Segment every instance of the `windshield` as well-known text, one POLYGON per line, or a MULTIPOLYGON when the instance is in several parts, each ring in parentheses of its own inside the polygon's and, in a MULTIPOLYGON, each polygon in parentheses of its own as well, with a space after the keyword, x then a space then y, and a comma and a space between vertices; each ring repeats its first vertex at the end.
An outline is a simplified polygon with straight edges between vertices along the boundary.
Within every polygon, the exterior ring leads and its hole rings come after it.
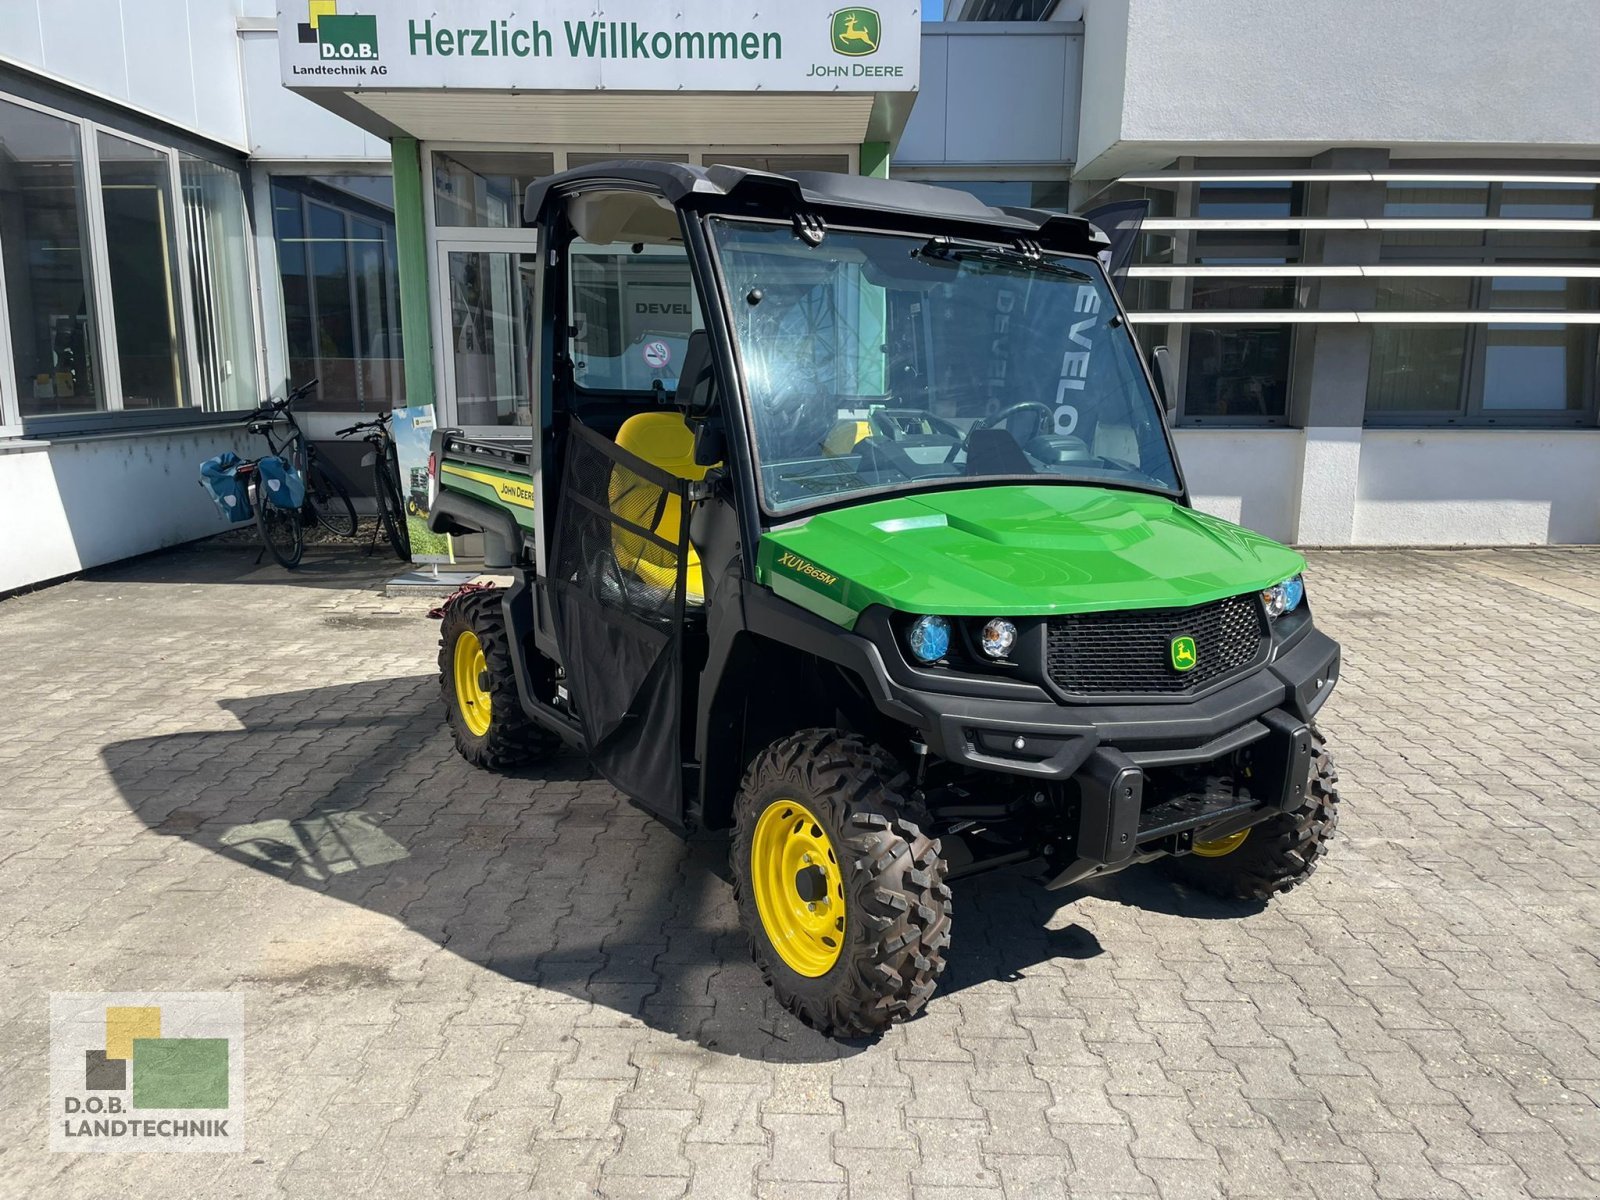
POLYGON ((1137 357, 1099 266, 1092 259, 1054 258, 1030 262, 1014 252, 952 246, 910 236, 830 231, 820 246, 810 247, 784 225, 717 219, 712 229, 733 307, 733 323, 746 375, 763 497, 769 510, 784 511, 858 492, 924 489, 941 481, 1034 476, 1178 492, 1177 476, 1155 401, 1137 357))

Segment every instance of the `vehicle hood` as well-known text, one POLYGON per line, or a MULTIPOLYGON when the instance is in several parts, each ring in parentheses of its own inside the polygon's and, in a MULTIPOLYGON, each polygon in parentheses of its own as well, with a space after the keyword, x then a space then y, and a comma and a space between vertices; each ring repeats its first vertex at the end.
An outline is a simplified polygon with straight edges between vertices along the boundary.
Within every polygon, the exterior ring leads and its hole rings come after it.
POLYGON ((1092 486, 1022 485, 953 490, 883 500, 818 515, 764 534, 758 558, 759 579, 781 594, 847 626, 869 605, 882 604, 900 611, 966 616, 1018 616, 1191 605, 1266 587, 1304 569, 1304 560, 1295 552, 1260 535, 1154 495, 1092 486))

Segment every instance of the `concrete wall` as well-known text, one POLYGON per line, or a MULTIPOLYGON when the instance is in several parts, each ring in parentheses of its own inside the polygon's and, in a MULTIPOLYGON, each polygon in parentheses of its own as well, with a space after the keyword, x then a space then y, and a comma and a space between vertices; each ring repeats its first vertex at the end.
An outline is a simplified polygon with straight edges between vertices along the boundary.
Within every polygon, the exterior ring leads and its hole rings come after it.
POLYGON ((1174 436, 1196 507, 1283 541, 1311 545, 1499 545, 1600 544, 1600 430, 1388 429, 1237 430, 1184 428, 1174 436))
POLYGON ((1600 6, 1589 0, 1549 0, 1536 6, 1508 6, 1499 0, 1320 0, 1312 5, 1263 0, 1085 0, 1086 73, 1079 162, 1111 156, 1092 171, 1098 179, 1120 170, 1163 165, 1175 145, 1188 154, 1225 153, 1245 142, 1253 154, 1342 145, 1386 145, 1397 150, 1448 147, 1457 155, 1478 148, 1592 148, 1600 145, 1600 111, 1595 82, 1595 47, 1600 44, 1600 6))
POLYGON ((1081 27, 1074 23, 1056 21, 1039 23, 923 24, 921 77, 919 93, 894 158, 905 164, 1068 164, 1077 158, 1078 105, 1081 82, 1083 42, 1081 27))
POLYGON ((0 449, 0 587, 1 592, 219 532, 227 526, 198 482, 198 464, 225 449, 245 453, 256 440, 234 428, 181 433, 103 437, 53 444, 33 441, 6 443, 0 449))
POLYGON ((1352 541, 1368 545, 1531 544, 1600 544, 1600 430, 1367 430, 1362 438, 1352 541))
POLYGON ((237 24, 244 0, 5 0, 0 3, 0 57, 240 149, 245 145, 246 123, 238 63, 237 24))
POLYGON ((1296 539, 1302 467, 1302 434, 1296 430, 1185 429, 1175 430, 1175 442, 1195 507, 1287 543, 1296 539))
POLYGON ((308 161, 373 160, 389 162, 389 143, 368 133, 282 86, 279 50, 274 29, 240 31, 236 36, 243 78, 242 85, 248 117, 248 150, 253 158, 308 161))

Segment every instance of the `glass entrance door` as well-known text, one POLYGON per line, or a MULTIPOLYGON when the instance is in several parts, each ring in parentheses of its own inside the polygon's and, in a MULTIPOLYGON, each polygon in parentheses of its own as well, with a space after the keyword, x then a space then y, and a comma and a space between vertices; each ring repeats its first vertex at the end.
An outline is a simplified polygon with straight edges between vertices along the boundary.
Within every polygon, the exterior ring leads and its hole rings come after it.
POLYGON ((456 244, 440 242, 437 267, 441 330, 446 343, 436 351, 442 364, 445 406, 440 421, 462 427, 530 427, 534 422, 530 398, 530 356, 534 332, 536 255, 534 245, 521 246, 456 244))

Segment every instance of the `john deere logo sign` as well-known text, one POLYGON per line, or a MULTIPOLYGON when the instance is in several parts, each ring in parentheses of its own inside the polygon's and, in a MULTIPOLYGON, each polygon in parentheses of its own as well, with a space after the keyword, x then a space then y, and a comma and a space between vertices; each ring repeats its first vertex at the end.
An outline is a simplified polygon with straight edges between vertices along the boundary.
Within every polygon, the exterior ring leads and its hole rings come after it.
POLYGON ((318 45, 318 58, 328 61, 370 61, 378 58, 377 21, 376 15, 342 14, 337 11, 337 0, 308 0, 308 20, 297 27, 300 42, 318 45))
POLYGON ((838 11, 832 15, 831 44, 835 53, 846 56, 858 57, 875 53, 878 49, 881 31, 880 17, 876 10, 866 8, 852 8, 838 11))
POLYGON ((1197 654, 1195 640, 1191 637, 1186 635, 1173 638, 1170 647, 1170 659, 1172 667, 1179 672, 1185 672, 1195 667, 1197 663, 1197 654))

